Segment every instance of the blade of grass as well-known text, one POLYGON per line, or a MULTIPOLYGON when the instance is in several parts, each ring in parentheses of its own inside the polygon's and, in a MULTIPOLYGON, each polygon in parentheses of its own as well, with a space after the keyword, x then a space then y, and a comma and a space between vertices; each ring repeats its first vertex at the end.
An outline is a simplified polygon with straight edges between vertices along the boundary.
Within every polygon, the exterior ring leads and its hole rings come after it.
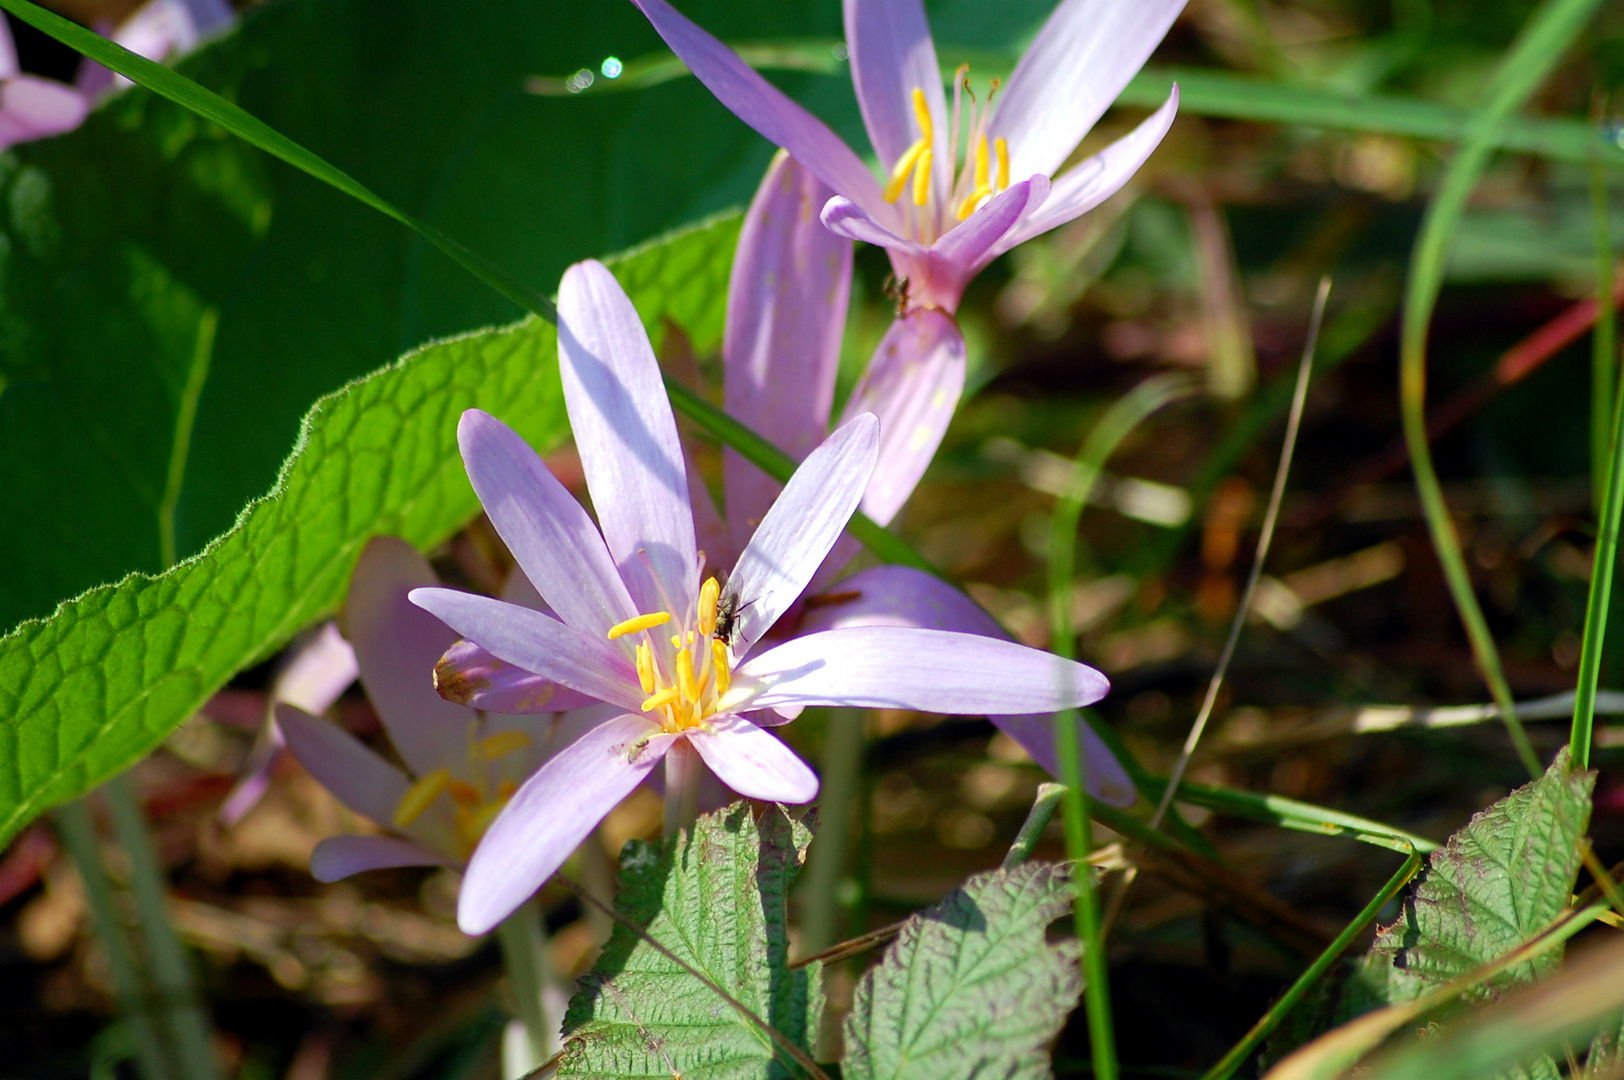
POLYGON ((1598 314, 1594 333, 1592 442, 1605 448, 1605 453, 1593 461, 1593 480, 1600 485, 1599 526, 1588 595, 1570 738, 1570 753, 1574 770, 1588 769, 1593 733, 1597 689, 1611 599, 1612 581, 1616 565, 1621 514, 1624 509, 1624 470, 1619 457, 1624 454, 1624 440, 1619 437, 1624 426, 1624 394, 1617 389, 1614 371, 1616 360, 1612 273, 1613 263, 1608 220, 1606 181, 1599 166, 1592 165, 1591 187, 1596 229, 1598 314))
POLYGON ((1425 413, 1427 339, 1431 317, 1440 293, 1450 238, 1493 151, 1497 130, 1539 85, 1586 24, 1601 0, 1545 0, 1527 23, 1493 75, 1486 103, 1466 127, 1466 141, 1454 155, 1428 208, 1412 254, 1402 319, 1400 399, 1404 431, 1424 515, 1454 603, 1464 624, 1477 664, 1505 721, 1510 737, 1530 775, 1537 778, 1543 771, 1516 713, 1510 690, 1502 672, 1495 643, 1474 592, 1459 541, 1431 456, 1425 413))
MULTIPOLYGON (((1330 836, 1342 836, 1403 853, 1413 850, 1429 852, 1438 847, 1434 842, 1380 822, 1280 796, 1205 785, 1186 781, 1180 785, 1177 798, 1179 802, 1200 806, 1218 813, 1269 823, 1296 830, 1330 836)), ((1165 781, 1153 780, 1152 784, 1161 789, 1165 781)))
POLYGON ((1229 1052, 1203 1076, 1201 1080, 1227 1080, 1258 1048, 1277 1027, 1379 912, 1418 871, 1422 862, 1420 853, 1411 852, 1400 868, 1383 888, 1348 925, 1316 960, 1270 1008, 1229 1052))
MULTIPOLYGON (((1132 429, 1166 404, 1194 391, 1193 381, 1181 375, 1161 375, 1150 378, 1119 399, 1094 426, 1079 453, 1071 491, 1059 501, 1052 518, 1049 545, 1049 583, 1052 649, 1062 658, 1074 659, 1075 635, 1071 617, 1070 593, 1074 572, 1076 536, 1081 512, 1106 461, 1132 429)), ((1111 1017, 1107 968, 1092 877, 1086 861, 1093 848, 1089 797, 1082 783, 1084 764, 1076 727, 1078 715, 1074 709, 1056 714, 1056 746, 1062 781, 1067 786, 1062 811, 1069 857, 1081 867, 1075 878, 1074 919, 1078 938, 1083 942, 1085 1005, 1095 1075, 1113 1080, 1118 1074, 1111 1017)))

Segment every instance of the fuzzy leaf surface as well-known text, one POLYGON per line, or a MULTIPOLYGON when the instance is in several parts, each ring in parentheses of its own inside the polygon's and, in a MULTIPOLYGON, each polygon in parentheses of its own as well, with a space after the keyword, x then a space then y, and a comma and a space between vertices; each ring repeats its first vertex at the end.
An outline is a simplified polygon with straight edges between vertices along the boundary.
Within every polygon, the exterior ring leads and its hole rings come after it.
MULTIPOLYGON (((822 1014, 821 965, 789 971, 786 899, 812 836, 809 827, 771 805, 756 822, 748 802, 706 815, 666 846, 634 840, 622 851, 618 911, 805 1051, 810 1049, 822 1014)), ((761 1029, 709 987, 619 923, 598 962, 580 984, 567 1012, 561 1076, 607 1078, 684 1076, 685 1080, 742 1080, 794 1076, 801 1072, 761 1029)))
POLYGON ((861 977, 845 1028, 846 1059, 842 1071, 846 1080, 938 1080, 976 1076, 1038 1080, 1051 1072, 1047 1048, 1077 1003, 1082 987, 1076 942, 1048 943, 1046 929, 1070 910, 1073 894, 1068 870, 1053 864, 1033 862, 975 875, 937 905, 911 917, 878 966, 861 977))

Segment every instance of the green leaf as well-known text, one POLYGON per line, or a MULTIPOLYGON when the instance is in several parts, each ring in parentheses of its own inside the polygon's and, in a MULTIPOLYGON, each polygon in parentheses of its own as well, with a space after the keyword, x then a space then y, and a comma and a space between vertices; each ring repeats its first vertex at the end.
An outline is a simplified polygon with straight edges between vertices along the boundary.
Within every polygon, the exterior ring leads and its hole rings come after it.
MULTIPOLYGON (((202 553, 159 576, 138 573, 64 603, 49 619, 26 622, 0 641, 0 845, 43 809, 87 791, 149 751, 240 669, 269 654, 303 626, 336 608, 361 547, 374 535, 393 533, 423 547, 437 543, 472 517, 478 507, 458 457, 455 429, 460 410, 481 406, 509 423, 539 450, 556 445, 567 436, 552 326, 534 317, 505 328, 483 331, 425 347, 319 401, 306 417, 295 449, 270 493, 245 509, 234 527, 202 553)), ((721 337, 728 274, 739 222, 732 216, 655 244, 612 264, 640 312, 657 334, 667 321, 679 325, 700 350, 714 347, 721 337)))
POLYGON ((1047 1077, 1051 1068, 1046 1050, 1080 997, 1081 983, 1076 942, 1048 944, 1047 927, 1070 912, 1073 894, 1068 870, 1055 864, 1031 863, 976 875, 934 907, 911 917, 880 963, 859 980, 852 1011, 845 1024, 844 1080, 942 1080, 950 1077, 995 1076, 1009 1080, 1047 1077))
MULTIPOLYGON (((623 851, 617 909, 629 920, 803 1050, 809 1050, 822 1014, 821 965, 789 971, 786 896, 804 860, 811 830, 772 805, 755 821, 749 803, 739 803, 707 816, 663 846, 634 840, 623 851)), ((799 1072, 763 1030, 719 994, 624 925, 617 925, 604 951, 571 1002, 565 1021, 565 1050, 559 1075, 587 1077, 683 1077, 687 1080, 784 1077, 799 1072)))
MULTIPOLYGON (((0 153, 0 469, 9 479, 0 488, 0 563, 23 571, 0 575, 0 631, 132 570, 157 571, 202 549, 271 485, 310 403, 421 343, 518 318, 520 308, 402 226, 154 93, 133 89, 98 111, 80 131, 0 153)), ((185 74, 319 157, 407 217, 454 238, 536 293, 550 293, 567 263, 626 247, 749 198, 772 149, 692 81, 612 99, 528 95, 523 81, 533 71, 574 70, 659 44, 632 4, 575 5, 564 0, 489 0, 448 15, 437 0, 285 0, 250 10, 238 32, 165 73, 179 87, 185 74)), ((839 11, 820 0, 794 0, 766 11, 748 0, 701 0, 687 9, 703 21, 761 32, 832 33, 839 11)), ((834 80, 798 75, 783 84, 802 99, 844 91, 817 109, 860 134, 849 92, 834 80)))
MULTIPOLYGON (((1565 749, 1542 778, 1523 786, 1477 815, 1441 849, 1429 855, 1427 866, 1404 899, 1398 920, 1380 931, 1365 961, 1365 985, 1376 990, 1384 1003, 1404 1003, 1503 956, 1533 936, 1569 905, 1580 864, 1579 844, 1588 824, 1594 773, 1571 773, 1565 749)), ((1560 963, 1561 950, 1554 950, 1508 970, 1474 990, 1475 1000, 1493 1000, 1509 988, 1542 979, 1560 963)))

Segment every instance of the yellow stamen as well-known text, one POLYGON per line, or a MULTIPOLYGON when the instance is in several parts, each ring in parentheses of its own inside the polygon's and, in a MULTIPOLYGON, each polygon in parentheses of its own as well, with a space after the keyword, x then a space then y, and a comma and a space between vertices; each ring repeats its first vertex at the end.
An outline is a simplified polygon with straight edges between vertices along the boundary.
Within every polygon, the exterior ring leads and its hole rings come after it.
POLYGON ((455 802, 462 806, 471 807, 477 806, 482 801, 478 790, 472 785, 462 781, 452 780, 447 786, 448 793, 455 802))
POLYGON ((975 186, 978 191, 989 187, 989 168, 988 147, 986 138, 983 134, 976 146, 974 158, 974 170, 975 186))
POLYGON ((501 802, 493 802, 482 806, 470 813, 459 815, 458 826, 463 839, 470 845, 476 844, 499 812, 504 808, 501 802))
POLYGON ((676 655, 675 665, 678 689, 683 699, 690 703, 698 701, 698 695, 692 653, 688 648, 681 648, 676 655))
POLYGON ((451 780, 448 770, 442 768, 420 778, 408 790, 397 805, 392 820, 395 827, 405 829, 423 814, 440 794, 445 791, 451 780))
POLYGON ((912 102, 921 135, 921 141, 927 148, 933 144, 933 123, 927 100, 923 88, 915 87, 912 92, 912 102))
POLYGON ((907 184, 908 177, 920 157, 927 150, 927 144, 923 141, 913 143, 897 162, 883 192, 883 197, 887 202, 896 203, 907 184))
POLYGON ((650 645, 645 641, 638 645, 636 653, 636 667, 642 691, 646 694, 652 693, 656 685, 652 652, 650 645))
POLYGON ((621 622, 610 628, 607 635, 610 640, 614 640, 626 635, 646 630, 669 622, 673 616, 668 612, 657 612, 652 614, 642 615, 621 622))
POLYGON ((515 730, 496 732, 477 743, 476 748, 478 755, 487 762, 495 761, 509 754, 529 747, 532 743, 531 737, 526 732, 515 730))
POLYGON ((921 153, 913 177, 913 201, 916 206, 924 206, 928 199, 933 159, 933 152, 928 149, 921 153))
POLYGON ((1007 143, 1004 138, 1000 137, 994 141, 994 146, 997 163, 997 190, 1001 191, 1009 187, 1009 160, 1007 143))
POLYGON ((649 712, 678 700, 680 691, 676 688, 668 688, 651 696, 642 703, 641 710, 645 712, 649 712))
POLYGON ((728 657, 728 648, 721 640, 712 640, 711 645, 718 694, 726 695, 730 686, 731 676, 728 657))
POLYGON ((682 637, 678 634, 672 634, 669 639, 673 648, 681 648, 682 644, 682 637))
POLYGON ((715 629, 716 615, 720 594, 720 587, 716 577, 707 577, 701 588, 697 608, 699 632, 707 636, 713 634, 715 629))

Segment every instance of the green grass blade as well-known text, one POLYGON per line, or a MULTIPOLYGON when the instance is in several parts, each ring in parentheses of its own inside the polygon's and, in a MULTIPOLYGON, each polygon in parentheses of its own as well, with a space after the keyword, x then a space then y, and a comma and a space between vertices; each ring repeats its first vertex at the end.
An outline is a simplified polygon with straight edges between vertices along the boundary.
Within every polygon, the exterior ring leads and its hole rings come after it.
MULTIPOLYGON (((1276 795, 1205 785, 1185 780, 1179 787, 1178 800, 1229 815, 1275 824, 1285 828, 1331 836, 1343 836, 1404 853, 1413 850, 1425 853, 1436 849, 1438 845, 1424 838, 1386 824, 1328 808, 1276 795)), ((1150 783, 1159 791, 1165 781, 1157 780, 1150 783)))
POLYGON ((1582 29, 1601 0, 1546 0, 1530 19, 1493 76, 1487 101, 1466 128, 1466 141, 1453 158, 1428 208, 1412 256, 1402 322, 1400 390, 1403 426, 1423 510, 1449 588, 1468 635, 1478 665, 1506 723, 1511 738, 1530 775, 1537 778, 1543 771, 1517 715, 1491 633, 1474 593, 1457 534, 1432 461, 1425 418, 1427 332, 1441 288, 1450 238, 1494 149, 1496 132, 1543 80, 1582 29))

